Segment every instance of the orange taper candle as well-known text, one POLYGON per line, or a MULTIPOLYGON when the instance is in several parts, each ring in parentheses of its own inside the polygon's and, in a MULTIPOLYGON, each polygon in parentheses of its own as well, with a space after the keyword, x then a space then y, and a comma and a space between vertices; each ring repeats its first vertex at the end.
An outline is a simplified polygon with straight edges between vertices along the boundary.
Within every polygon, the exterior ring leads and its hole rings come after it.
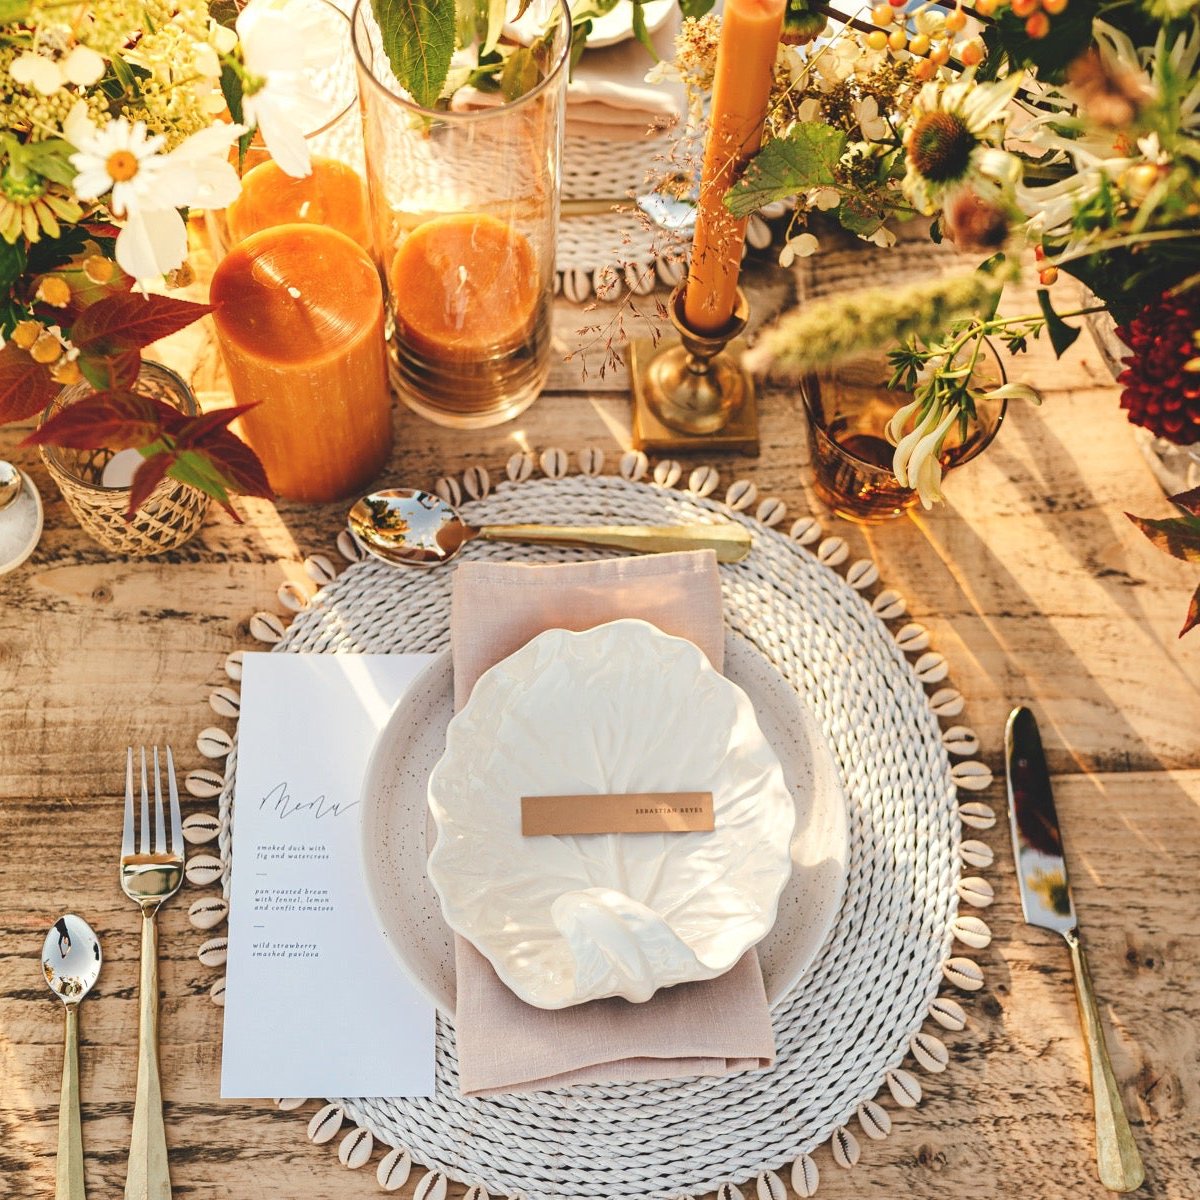
POLYGON ((723 11, 697 217, 685 299, 685 321, 699 334, 716 335, 728 325, 734 309, 746 221, 733 219, 722 200, 747 160, 759 150, 787 0, 726 0, 723 11))
POLYGON ((318 225, 289 224, 254 233, 231 250, 214 272, 210 293, 221 349, 237 403, 260 405, 241 418, 241 430, 262 461, 274 490, 290 499, 321 502, 342 498, 361 490, 385 465, 392 445, 391 396, 387 378, 382 284, 373 261, 343 233, 318 225))

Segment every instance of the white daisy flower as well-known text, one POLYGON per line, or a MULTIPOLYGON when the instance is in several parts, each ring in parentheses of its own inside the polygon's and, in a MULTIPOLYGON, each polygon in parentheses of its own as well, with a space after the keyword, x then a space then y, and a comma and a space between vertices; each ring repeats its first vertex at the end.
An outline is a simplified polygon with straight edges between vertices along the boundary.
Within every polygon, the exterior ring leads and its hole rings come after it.
POLYGON ((81 100, 73 107, 63 125, 64 136, 76 148, 69 160, 77 172, 73 185, 77 197, 88 202, 107 195, 106 205, 113 216, 124 221, 114 249, 119 266, 143 285, 177 268, 187 255, 186 225, 178 209, 191 206, 222 208, 236 198, 240 185, 236 172, 228 160, 228 147, 246 129, 236 124, 217 123, 186 138, 174 151, 161 153, 165 140, 161 135, 148 136, 144 125, 118 118, 98 130, 81 100))
POLYGON ((257 127, 273 158, 287 174, 297 177, 311 174, 310 152, 304 135, 321 127, 336 116, 328 99, 319 95, 311 83, 316 73, 335 64, 339 48, 325 23, 325 13, 289 8, 284 0, 251 0, 237 17, 236 26, 246 70, 251 80, 242 97, 243 114, 247 122, 257 127))
POLYGON ((976 83, 973 72, 967 72, 954 82, 932 81, 923 87, 909 117, 905 138, 907 168, 901 189, 917 209, 926 215, 935 213, 947 195, 965 183, 990 185, 1009 197, 1021 176, 1021 160, 1000 148, 1008 118, 1008 107, 1021 78, 1017 76, 996 83, 976 83))

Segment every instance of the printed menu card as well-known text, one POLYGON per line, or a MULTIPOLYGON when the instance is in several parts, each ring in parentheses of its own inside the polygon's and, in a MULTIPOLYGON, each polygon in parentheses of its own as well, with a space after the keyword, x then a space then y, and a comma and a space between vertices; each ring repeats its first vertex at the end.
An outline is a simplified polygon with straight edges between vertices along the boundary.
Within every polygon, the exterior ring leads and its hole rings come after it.
POLYGON ((230 1098, 273 1096, 430 1096, 434 1090, 434 1010, 410 980, 388 945, 366 891, 360 842, 361 787, 374 743, 394 707, 431 655, 248 653, 244 659, 238 741, 221 1097, 230 1098))

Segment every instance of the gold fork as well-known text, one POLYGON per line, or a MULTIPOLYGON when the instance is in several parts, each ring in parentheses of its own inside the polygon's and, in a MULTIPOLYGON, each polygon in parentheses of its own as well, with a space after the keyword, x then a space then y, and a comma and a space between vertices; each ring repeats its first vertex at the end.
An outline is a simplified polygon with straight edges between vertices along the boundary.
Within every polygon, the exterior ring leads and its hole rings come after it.
POLYGON ((129 747, 120 873, 123 892, 138 904, 142 915, 139 997, 139 1046, 137 1080, 129 1162, 125 1190, 126 1200, 170 1200, 171 1192, 158 1062, 158 936, 156 918, 159 907, 180 889, 184 872, 183 841, 178 793, 171 748, 165 748, 170 811, 170 849, 168 843, 157 747, 153 747, 154 795, 153 849, 145 748, 141 749, 140 822, 135 822, 133 752, 129 747), (140 842, 135 853, 135 826, 140 824, 140 842))

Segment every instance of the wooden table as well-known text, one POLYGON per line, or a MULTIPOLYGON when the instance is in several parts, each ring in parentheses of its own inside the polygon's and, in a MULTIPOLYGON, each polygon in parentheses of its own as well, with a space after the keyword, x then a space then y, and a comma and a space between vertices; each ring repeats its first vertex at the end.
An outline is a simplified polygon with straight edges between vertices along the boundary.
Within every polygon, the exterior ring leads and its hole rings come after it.
MULTIPOLYGON (((1200 633, 1176 640, 1196 573, 1153 549, 1122 514, 1167 515, 1168 507, 1138 451, 1097 355, 1084 337, 1060 364, 1040 342, 1013 373, 1035 380, 1047 395, 1044 408, 1014 407, 994 447, 949 482, 949 502, 936 511, 868 530, 828 519, 858 555, 871 554, 946 655, 988 762, 1000 772, 1003 719, 1016 701, 1035 705, 1047 744, 1075 889, 1116 1069, 1147 1167, 1146 1196, 1186 1200, 1200 1195, 1200 947, 1195 896, 1200 861, 1200 633)), ((246 620, 257 609, 278 609, 276 590, 283 579, 303 579, 303 556, 333 550, 344 507, 243 502, 244 526, 215 514, 195 541, 161 560, 115 561, 81 533, 37 459, 0 431, 0 450, 34 474, 46 501, 46 532, 31 562, 0 585, 0 1197, 48 1197, 53 1187, 62 1016, 39 976, 38 957, 45 929, 63 910, 81 912, 103 937, 105 969, 82 1013, 82 1086, 88 1180, 93 1198, 122 1193, 136 1060, 138 920, 116 879, 124 746, 173 742, 183 771, 200 764, 194 736, 213 719, 205 701, 231 648, 250 646, 246 620)), ((971 1023, 947 1038, 953 1059, 943 1076, 923 1076, 926 1099, 915 1113, 893 1109, 894 1135, 865 1145, 861 1164, 844 1174, 821 1148, 822 1197, 1097 1197, 1090 1101, 1065 947, 1022 923, 1004 826, 983 835, 996 851, 992 947, 975 955, 986 970, 986 990, 965 1000, 971 1023)), ((234 1200, 263 1195, 305 1200, 378 1196, 373 1168, 353 1174, 337 1165, 333 1148, 306 1143, 303 1119, 262 1104, 218 1100, 221 1015, 207 997, 213 974, 197 962, 185 893, 163 911, 162 1084, 177 1196, 234 1200)), ((547 394, 514 425, 480 433, 450 433, 399 411, 391 480, 422 484, 480 461, 497 473, 515 448, 602 446, 612 470, 629 422, 623 375, 581 381, 576 366, 557 367, 547 394)), ((795 392, 780 387, 762 401, 762 458, 718 462, 724 484, 745 475, 797 515, 811 509, 805 424, 795 392)), ((208 334, 182 336, 165 357, 195 371, 199 391, 217 389, 208 334)), ((566 332, 604 317, 563 307, 556 328, 566 332)), ((986 795, 1002 811, 1002 783, 986 795)))

